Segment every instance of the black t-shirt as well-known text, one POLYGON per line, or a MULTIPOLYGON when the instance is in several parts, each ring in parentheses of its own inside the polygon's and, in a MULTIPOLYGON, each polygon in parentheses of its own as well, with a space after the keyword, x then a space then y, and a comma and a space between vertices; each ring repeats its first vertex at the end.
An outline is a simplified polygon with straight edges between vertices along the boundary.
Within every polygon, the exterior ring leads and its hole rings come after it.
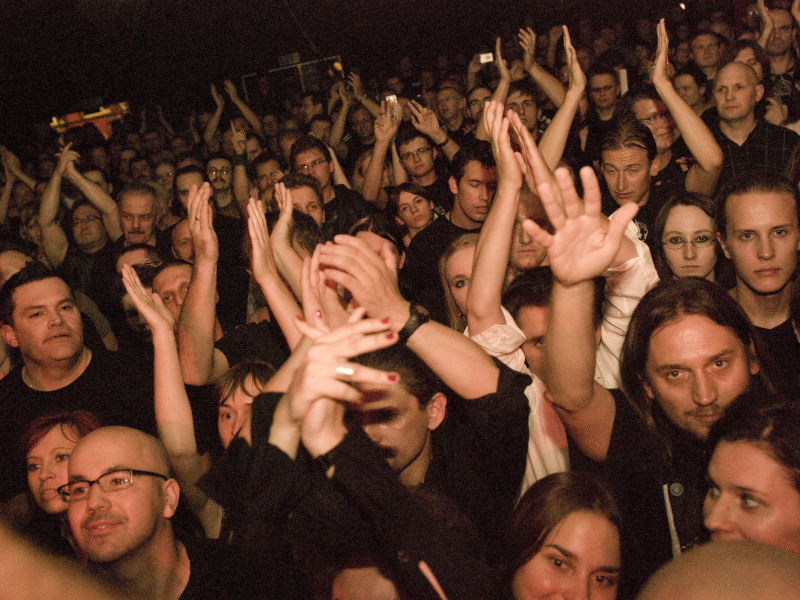
POLYGON ((448 178, 445 176, 437 175, 436 181, 428 186, 423 186, 424 192, 424 197, 434 203, 436 212, 441 216, 452 209, 453 203, 453 194, 449 187, 448 178))
MULTIPOLYGON (((230 563, 231 557, 225 552, 226 548, 218 541, 207 540, 185 539, 183 541, 190 563, 190 577, 186 587, 181 595, 179 600, 226 600, 235 598, 232 577, 234 572, 233 567, 230 563)), ((253 576, 258 577, 254 572, 253 576)))
POLYGON ((762 353, 766 353, 767 357, 772 363, 771 381, 779 391, 795 396, 800 388, 800 345, 795 334, 792 320, 788 320, 772 329, 766 329, 754 326, 755 331, 760 341, 762 353))
POLYGON ((322 229, 324 240, 332 240, 335 235, 348 233, 351 227, 362 218, 370 214, 374 210, 364 199, 360 194, 342 185, 334 185, 335 195, 332 200, 324 204, 324 211, 325 219, 322 229))
POLYGON ((402 288, 408 290, 411 300, 424 306, 435 320, 447 324, 444 294, 439 275, 439 260, 451 243, 462 234, 473 232, 478 233, 481 229, 466 230, 454 225, 445 217, 439 217, 413 238, 407 250, 405 264, 400 274, 402 288))
POLYGON ((155 426, 153 402, 153 368, 144 361, 135 360, 131 355, 124 357, 113 352, 94 350, 88 367, 75 381, 58 390, 47 392, 37 391, 27 386, 22 379, 22 365, 15 368, 0 383, 0 458, 3 462, 0 477, 0 487, 3 499, 7 499, 25 489, 26 483, 24 460, 20 447, 20 438, 25 427, 37 417, 61 411, 86 410, 95 415, 103 425, 127 425, 155 434, 155 426))

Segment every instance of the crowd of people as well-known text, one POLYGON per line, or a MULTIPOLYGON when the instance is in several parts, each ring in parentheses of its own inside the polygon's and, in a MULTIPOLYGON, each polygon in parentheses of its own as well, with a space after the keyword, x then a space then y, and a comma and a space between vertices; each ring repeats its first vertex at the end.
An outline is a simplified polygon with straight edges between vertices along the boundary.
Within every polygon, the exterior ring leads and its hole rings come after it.
POLYGON ((33 597, 38 585, 73 586, 85 597, 286 599, 653 598, 681 596, 691 580, 699 597, 747 597, 754 588, 794 598, 800 557, 800 290, 795 282, 800 246, 800 0, 759 1, 740 16, 720 10, 689 20, 680 8, 658 22, 641 17, 633 28, 580 22, 496 40, 494 52, 415 71, 406 59, 366 87, 357 72, 324 80, 320 90, 274 91, 265 83, 248 103, 231 81, 209 88, 214 107, 173 129, 160 106, 116 122, 108 140, 91 126, 69 129, 61 140, 23 148, 0 147, 3 176, 0 200, 0 483, 3 544, 19 544, 16 598, 33 597), (43 551, 69 558, 73 566, 51 561, 43 551))

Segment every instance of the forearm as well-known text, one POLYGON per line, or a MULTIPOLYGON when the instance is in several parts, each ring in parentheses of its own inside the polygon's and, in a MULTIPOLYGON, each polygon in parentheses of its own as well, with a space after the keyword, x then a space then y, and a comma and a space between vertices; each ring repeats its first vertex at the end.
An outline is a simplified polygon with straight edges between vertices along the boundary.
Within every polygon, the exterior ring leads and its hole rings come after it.
POLYGON ((364 95, 357 100, 368 110, 372 116, 376 118, 380 116, 380 105, 375 102, 368 95, 364 95))
POLYGON ((351 185, 334 151, 330 150, 329 152, 334 166, 334 170, 333 174, 334 184, 343 185, 347 187, 347 188, 351 188, 351 185))
POLYGON ((296 348, 303 336, 294 324, 295 317, 303 315, 300 307, 294 297, 281 280, 276 269, 269 277, 259 279, 257 282, 263 293, 271 311, 283 333, 289 347, 292 351, 296 348))
POLYGON ((216 263, 212 264, 196 263, 191 281, 178 319, 178 341, 182 374, 185 382, 192 385, 203 385, 211 381, 214 370, 214 348, 215 308, 217 269, 216 263))
POLYGON ((31 177, 20 168, 16 168, 14 171, 14 175, 20 180, 32 191, 34 191, 37 183, 35 179, 31 177))
POLYGON ((332 148, 336 148, 341 143, 345 128, 348 112, 349 114, 349 105, 347 106, 343 105, 332 125, 331 132, 329 140, 329 144, 332 148))
POLYGON ((253 131, 263 139, 267 138, 266 137, 262 124, 258 117, 248 104, 247 104, 240 98, 236 98, 233 102, 242 114, 246 121, 250 124, 253 129, 253 131))
POLYGON ((568 287, 554 281, 548 316, 547 333, 545 344, 545 383, 555 405, 567 411, 577 411, 590 406, 593 397, 595 362, 595 344, 593 318, 594 284, 590 279, 568 287))
POLYGON ((362 187, 362 196, 368 201, 375 202, 379 196, 383 175, 385 160, 392 142, 376 141, 375 145, 364 175, 364 179, 362 187))
POLYGON ((62 185, 62 175, 56 170, 53 174, 43 192, 39 208, 38 219, 39 224, 42 229, 51 225, 55 224, 57 214, 60 202, 61 189, 62 185))
POLYGON ((300 282, 303 261, 291 245, 289 227, 279 221, 274 228, 270 239, 273 252, 274 260, 279 272, 289 285, 295 297, 302 298, 302 292, 300 282))
POLYGON ((233 180, 232 184, 234 196, 237 206, 244 219, 248 217, 247 206, 249 200, 250 190, 250 181, 247 174, 246 166, 243 164, 236 164, 233 169, 233 180))
POLYGON ((561 105, 543 134, 539 144, 540 152, 551 171, 557 167, 562 157, 580 101, 582 94, 582 90, 570 90, 565 96, 561 105))
POLYGON ((12 194, 14 179, 8 178, 0 194, 0 224, 5 223, 7 216, 10 199, 12 194))
POLYGON ((408 181, 409 179, 408 175, 403 166, 397 151, 396 145, 392 142, 391 146, 393 181, 394 186, 399 185, 408 181))
POLYGON ((206 143, 210 143, 216 132, 218 128, 221 117, 223 111, 223 107, 218 107, 216 111, 215 111, 207 124, 203 134, 203 139, 206 143))
POLYGON ((493 325, 505 323, 501 308, 502 289, 506 274, 506 267, 508 263, 519 194, 519 189, 514 186, 509 187, 501 180, 490 211, 482 228, 475 253, 471 283, 467 301, 467 316, 470 335, 478 335, 493 325))
POLYGON ((567 93, 567 90, 559 80, 548 71, 538 64, 534 64, 528 71, 531 77, 538 87, 543 91, 546 96, 556 107, 560 107, 564 101, 567 93))

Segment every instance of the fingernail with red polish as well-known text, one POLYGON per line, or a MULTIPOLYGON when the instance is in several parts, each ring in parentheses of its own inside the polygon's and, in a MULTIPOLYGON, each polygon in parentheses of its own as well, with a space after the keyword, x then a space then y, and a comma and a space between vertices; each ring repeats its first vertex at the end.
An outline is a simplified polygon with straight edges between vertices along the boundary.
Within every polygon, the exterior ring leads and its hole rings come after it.
POLYGON ((391 333, 386 334, 386 339, 391 340, 396 338, 397 336, 397 334, 393 332, 389 332, 391 333))
POLYGON ((399 376, 397 374, 391 373, 387 375, 387 379, 392 382, 396 382, 399 380, 399 376))
POLYGON ((391 320, 389 317, 387 317, 382 319, 381 318, 381 323, 385 324, 389 324, 391 320))

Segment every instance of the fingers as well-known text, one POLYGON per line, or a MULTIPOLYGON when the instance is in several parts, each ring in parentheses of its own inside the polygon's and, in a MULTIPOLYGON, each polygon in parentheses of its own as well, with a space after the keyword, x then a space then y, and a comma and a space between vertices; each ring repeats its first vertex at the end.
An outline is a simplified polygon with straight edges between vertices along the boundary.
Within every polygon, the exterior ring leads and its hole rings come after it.
MULTIPOLYGON (((537 186, 537 191, 548 218, 556 231, 564 227, 566 222, 566 218, 563 207, 558 201, 556 196, 554 183, 548 181, 544 181, 537 186)), ((526 231, 534 235, 532 230, 525 226, 526 231)), ((534 223, 537 229, 541 229, 534 223)))
POLYGON ((609 220, 609 224, 607 233, 607 237, 615 247, 618 247, 623 236, 625 229, 635 216, 639 210, 639 206, 634 202, 627 202, 614 212, 613 218, 609 220))
POLYGON ((550 248, 555 237, 543 229, 534 221, 530 219, 525 219, 522 224, 522 226, 526 233, 538 243, 545 248, 550 248))
MULTIPOLYGON (((584 195, 583 204, 585 213, 593 215, 600 214, 601 210, 601 202, 602 204, 600 185, 594 170, 590 167, 583 167, 580 172, 580 175, 584 191, 584 195)), ((574 185, 571 186, 577 198, 577 193, 574 189, 574 185)))

